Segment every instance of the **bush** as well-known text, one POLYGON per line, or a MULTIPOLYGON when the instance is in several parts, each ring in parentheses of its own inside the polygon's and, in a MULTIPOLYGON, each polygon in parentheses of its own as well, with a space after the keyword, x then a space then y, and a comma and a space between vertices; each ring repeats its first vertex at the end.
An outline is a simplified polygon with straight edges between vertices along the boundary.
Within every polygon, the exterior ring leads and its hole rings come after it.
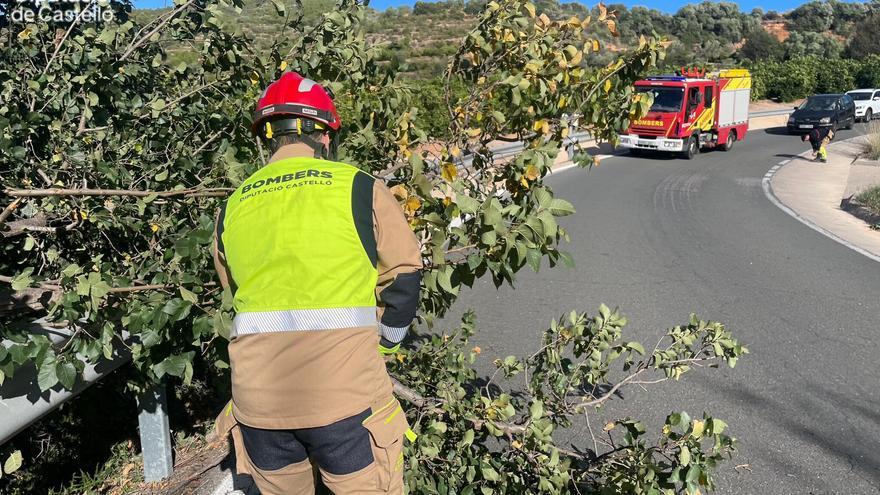
POLYGON ((782 43, 774 36, 763 29, 757 29, 748 34, 745 42, 738 52, 739 58, 752 61, 771 60, 777 60, 782 58, 784 54, 784 48, 782 43))
POLYGON ((841 93, 860 87, 874 87, 880 83, 880 56, 873 56, 863 60, 845 59, 828 59, 822 60, 811 57, 805 57, 783 61, 761 61, 748 64, 753 76, 752 100, 775 99, 783 101, 791 101, 819 93, 841 93))
MULTIPOLYGON (((871 160, 880 160, 880 122, 874 121, 868 124, 863 152, 863 156, 871 160)), ((880 211, 880 198, 877 190, 879 187, 874 189, 873 193, 867 194, 866 199, 873 204, 873 209, 880 211)), ((859 200, 865 202, 860 195, 859 200)))
POLYGON ((863 58, 872 55, 880 54, 880 29, 877 28, 880 23, 880 12, 874 12, 855 24, 853 28, 854 36, 851 38, 846 50, 846 56, 854 58, 863 58))

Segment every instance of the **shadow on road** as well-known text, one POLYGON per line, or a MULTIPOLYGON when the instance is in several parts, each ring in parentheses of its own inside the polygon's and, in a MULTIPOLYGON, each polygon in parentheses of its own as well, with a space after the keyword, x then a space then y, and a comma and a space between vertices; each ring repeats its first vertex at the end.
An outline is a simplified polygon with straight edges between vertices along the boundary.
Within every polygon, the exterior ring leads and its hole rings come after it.
POLYGON ((764 133, 771 135, 776 135, 789 136, 794 138, 798 136, 795 134, 790 134, 786 126, 782 126, 778 127, 772 127, 763 129, 764 133))

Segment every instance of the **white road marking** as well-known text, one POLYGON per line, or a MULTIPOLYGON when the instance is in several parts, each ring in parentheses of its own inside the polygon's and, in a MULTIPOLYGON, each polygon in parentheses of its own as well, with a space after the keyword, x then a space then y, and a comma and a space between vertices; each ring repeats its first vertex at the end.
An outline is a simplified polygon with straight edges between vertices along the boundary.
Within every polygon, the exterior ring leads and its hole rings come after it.
POLYGON ((780 166, 787 164, 789 161, 790 163, 790 159, 786 159, 788 160, 784 160, 780 162, 779 163, 780 166))
POLYGON ((789 215, 810 228, 855 251, 875 261, 880 262, 880 256, 874 254, 854 244, 819 226, 804 218, 790 208, 783 204, 775 195, 772 190, 771 180, 773 176, 781 167, 779 164, 770 169, 768 173, 762 180, 762 188, 766 197, 776 206, 789 215))

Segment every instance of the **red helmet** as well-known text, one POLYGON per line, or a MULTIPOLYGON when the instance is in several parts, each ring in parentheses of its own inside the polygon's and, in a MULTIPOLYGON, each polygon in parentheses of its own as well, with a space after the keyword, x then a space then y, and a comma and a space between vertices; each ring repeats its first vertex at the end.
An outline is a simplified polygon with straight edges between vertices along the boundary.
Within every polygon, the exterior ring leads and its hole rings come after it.
POLYGON ((330 94, 316 82, 306 78, 295 72, 286 72, 279 79, 268 86, 258 101, 251 128, 251 132, 256 135, 264 122, 273 117, 283 115, 299 117, 317 122, 325 125, 334 131, 340 129, 340 119, 330 94))

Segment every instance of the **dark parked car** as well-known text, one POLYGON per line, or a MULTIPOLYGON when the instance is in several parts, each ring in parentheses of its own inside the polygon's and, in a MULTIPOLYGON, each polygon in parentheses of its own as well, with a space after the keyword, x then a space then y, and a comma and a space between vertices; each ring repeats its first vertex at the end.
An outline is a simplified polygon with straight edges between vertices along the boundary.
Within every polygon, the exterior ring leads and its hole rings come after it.
POLYGON ((791 115, 788 120, 787 126, 789 133, 805 133, 816 127, 829 127, 836 131, 840 128, 851 128, 856 119, 855 112, 855 104, 853 98, 846 94, 822 94, 808 97, 791 115))

